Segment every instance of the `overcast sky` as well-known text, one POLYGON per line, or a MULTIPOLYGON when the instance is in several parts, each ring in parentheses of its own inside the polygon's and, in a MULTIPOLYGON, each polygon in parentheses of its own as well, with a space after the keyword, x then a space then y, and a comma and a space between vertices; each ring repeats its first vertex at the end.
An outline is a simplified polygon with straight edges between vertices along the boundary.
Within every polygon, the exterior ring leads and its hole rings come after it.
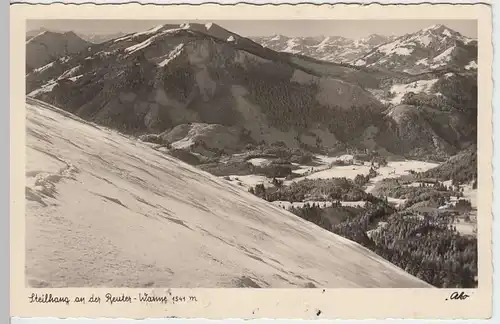
MULTIPOLYGON (((242 36, 265 36, 279 34, 290 36, 341 36, 349 38, 362 38, 374 33, 384 35, 402 35, 414 32, 435 24, 442 24, 468 37, 477 38, 477 20, 410 20, 403 20, 286 20, 272 21, 252 20, 244 21, 238 20, 210 21, 242 36)), ((72 31, 85 34, 108 34, 120 32, 128 33, 142 31, 161 24, 179 24, 187 21, 160 20, 27 20, 27 31, 44 28, 54 31, 72 31)), ((203 23, 209 22, 200 20, 201 21, 188 21, 203 23)))

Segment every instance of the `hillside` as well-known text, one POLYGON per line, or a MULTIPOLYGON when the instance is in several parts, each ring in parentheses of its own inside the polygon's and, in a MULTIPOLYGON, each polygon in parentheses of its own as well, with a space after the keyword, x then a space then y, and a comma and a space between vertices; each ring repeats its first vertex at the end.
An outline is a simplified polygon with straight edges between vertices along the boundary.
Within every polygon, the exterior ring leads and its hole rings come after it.
POLYGON ((467 148, 455 155, 451 157, 444 163, 421 174, 422 177, 436 179, 443 181, 452 180, 453 183, 468 183, 473 181, 477 181, 477 172, 478 174, 477 165, 477 149, 476 145, 467 148))
POLYGON ((443 25, 438 24, 429 27, 415 33, 405 35, 397 38, 391 42, 386 43, 376 47, 364 56, 352 61, 352 63, 356 65, 409 73, 416 74, 441 68, 452 68, 460 71, 477 70, 477 40, 466 37, 455 31, 443 25))
POLYGON ((92 44, 77 36, 74 32, 58 33, 47 31, 40 32, 41 33, 31 37, 26 41, 26 66, 27 72, 31 72, 34 69, 40 68, 56 60, 65 56, 77 53, 88 48, 92 44))
POLYGON ((338 36, 301 37, 289 37, 282 35, 252 37, 253 40, 263 46, 279 52, 285 52, 307 56, 315 59, 337 63, 350 62, 360 58, 377 46, 390 41, 395 37, 372 34, 367 37, 356 40, 338 36))
POLYGON ((27 122, 26 206, 26 275, 28 285, 34 287, 270 287, 364 287, 404 288, 429 286, 357 244, 342 238, 250 194, 237 186, 203 172, 153 149, 149 146, 119 133, 85 121, 69 113, 42 102, 28 98, 26 106, 27 122))
MULTIPOLYGON (((473 141, 475 124, 473 118, 477 105, 473 90, 477 88, 474 72, 439 73, 435 71, 418 75, 320 61, 306 56, 276 52, 214 24, 187 24, 178 25, 161 25, 146 31, 128 35, 93 46, 87 51, 56 60, 26 76, 27 95, 56 105, 86 119, 133 135, 166 134, 179 126, 185 130, 192 124, 211 124, 215 126, 196 128, 200 138, 207 137, 199 132, 218 133, 227 150, 239 151, 248 144, 283 145, 288 147, 327 152, 348 146, 362 150, 366 149, 413 157, 435 155, 446 158, 460 150, 463 143, 473 141), (386 111, 400 104, 417 107, 425 104, 434 110, 421 110, 416 114, 409 109, 399 110, 409 115, 404 118, 393 118, 386 111), (417 138, 406 139, 401 131, 409 118, 421 130, 409 132, 414 136, 425 133, 437 139, 421 141, 417 138), (431 120, 440 114, 440 121, 454 126, 443 129, 431 120), (431 93, 432 98, 417 99, 409 95, 431 93), (472 132, 458 131, 455 125, 469 129, 472 125, 472 132), (429 85, 430 92, 419 84, 429 85)), ((187 136, 184 148, 191 148, 195 141, 187 136)))

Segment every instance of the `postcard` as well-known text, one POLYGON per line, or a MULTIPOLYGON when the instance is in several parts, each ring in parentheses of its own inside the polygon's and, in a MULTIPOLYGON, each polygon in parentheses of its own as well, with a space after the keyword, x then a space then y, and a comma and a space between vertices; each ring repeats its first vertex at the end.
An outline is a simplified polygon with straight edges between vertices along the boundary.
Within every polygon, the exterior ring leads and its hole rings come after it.
POLYGON ((11 314, 20 317, 197 318, 370 319, 403 318, 471 319, 490 318, 492 311, 492 32, 491 8, 488 4, 330 5, 143 5, 136 3, 115 5, 45 5, 11 4, 11 61, 11 314))

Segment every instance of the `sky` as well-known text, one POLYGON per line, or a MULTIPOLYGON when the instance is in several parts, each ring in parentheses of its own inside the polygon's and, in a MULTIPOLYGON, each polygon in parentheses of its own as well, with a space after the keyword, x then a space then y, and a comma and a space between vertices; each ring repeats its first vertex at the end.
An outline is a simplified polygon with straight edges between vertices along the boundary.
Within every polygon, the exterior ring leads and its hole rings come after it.
MULTIPOLYGON (((209 21, 219 25, 244 37, 255 36, 268 36, 278 34, 289 36, 341 36, 356 39, 365 37, 371 34, 392 35, 399 36, 417 31, 435 24, 442 24, 468 37, 477 38, 477 20, 412 20, 406 19, 404 20, 278 20, 239 20, 209 21)), ((120 32, 128 33, 146 30, 161 24, 178 24, 187 22, 208 23, 203 20, 195 21, 152 20, 27 20, 27 31, 43 28, 53 31, 72 31, 83 34, 112 34, 120 32)))

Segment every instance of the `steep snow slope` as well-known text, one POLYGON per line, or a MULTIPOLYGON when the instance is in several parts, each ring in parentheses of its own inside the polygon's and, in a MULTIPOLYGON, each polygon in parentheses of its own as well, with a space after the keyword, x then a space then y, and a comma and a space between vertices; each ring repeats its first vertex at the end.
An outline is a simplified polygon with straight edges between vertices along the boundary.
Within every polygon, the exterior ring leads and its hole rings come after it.
POLYGON ((154 150, 141 142, 87 122, 66 112, 39 101, 27 99, 26 231, 26 268, 28 284, 35 287, 127 286, 132 287, 170 286, 175 287, 427 287, 429 286, 360 246, 324 230, 260 199, 225 181, 207 174, 154 150))

